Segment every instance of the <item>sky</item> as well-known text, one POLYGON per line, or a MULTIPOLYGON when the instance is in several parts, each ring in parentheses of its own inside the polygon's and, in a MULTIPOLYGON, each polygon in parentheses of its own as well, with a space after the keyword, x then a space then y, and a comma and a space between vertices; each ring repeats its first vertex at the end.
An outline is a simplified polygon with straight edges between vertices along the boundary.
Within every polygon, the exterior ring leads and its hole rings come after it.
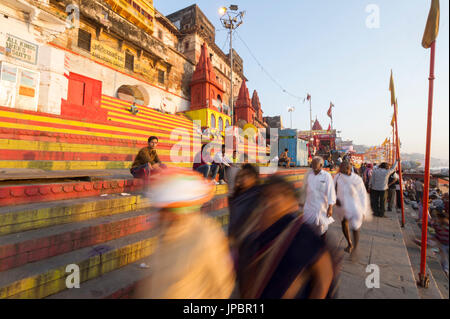
MULTIPOLYGON (((393 70, 396 95, 398 99, 398 127, 403 153, 425 153, 427 121, 430 50, 422 47, 421 42, 430 6, 431 0, 348 0, 342 1, 284 0, 280 1, 252 0, 221 1, 217 0, 154 0, 154 5, 157 10, 166 15, 196 3, 216 28, 216 43, 226 54, 229 49, 227 34, 220 22, 218 8, 235 4, 245 11, 244 21, 233 38, 233 47, 244 60, 244 73, 248 80, 247 85, 251 94, 256 88, 265 116, 281 115, 284 127, 290 127, 290 116, 287 110, 291 106, 295 107, 292 117, 294 129, 309 130, 309 104, 287 94, 271 80, 267 73, 289 92, 303 98, 308 92, 311 96, 313 121, 317 118, 325 130, 331 121, 326 114, 331 101, 335 106, 333 110, 333 127, 339 131, 341 138, 353 140, 353 144, 380 145, 386 137, 392 137, 391 119, 393 112, 390 102, 389 81, 391 69, 393 70)), ((431 156, 449 160, 449 1, 441 1, 440 29, 436 49, 431 156)))

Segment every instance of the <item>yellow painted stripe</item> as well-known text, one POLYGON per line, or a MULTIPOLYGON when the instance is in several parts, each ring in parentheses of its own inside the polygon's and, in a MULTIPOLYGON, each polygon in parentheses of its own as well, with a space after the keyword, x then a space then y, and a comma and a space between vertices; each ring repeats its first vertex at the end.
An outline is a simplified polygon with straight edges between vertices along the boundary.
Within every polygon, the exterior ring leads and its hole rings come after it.
MULTIPOLYGON (((120 139, 142 141, 147 141, 149 137, 132 136, 98 132, 86 131, 71 129, 58 128, 43 126, 32 125, 16 123, 4 122, 0 122, 0 127, 8 128, 21 129, 40 131, 49 132, 59 133, 63 133, 86 136, 86 135, 99 137, 120 139)), ((165 143, 169 144, 180 143, 180 145, 189 145, 189 144, 173 141, 167 139, 159 138, 160 143, 165 143)), ((165 134, 146 132, 146 136, 154 135, 158 136, 165 135, 170 136, 165 134)))
MULTIPOLYGON (((155 129, 166 130, 171 133, 173 132, 173 134, 187 133, 190 139, 192 135, 192 129, 190 133, 188 129, 186 133, 186 131, 183 131, 187 129, 183 128, 181 129, 177 127, 173 127, 171 130, 164 128, 156 126, 141 124, 143 123, 138 123, 121 119, 116 117, 108 116, 108 120, 109 120, 120 123, 138 126, 147 127, 151 127, 155 129)), ((157 135, 162 136, 170 138, 171 134, 162 133, 158 132, 153 134, 157 135)))
MULTIPOLYGON (((144 240, 133 243, 129 245, 112 250, 100 256, 95 256, 81 260, 70 262, 78 265, 80 269, 80 283, 88 281, 119 268, 135 262, 153 254, 155 250, 157 240, 156 236, 152 236, 144 240)), ((58 293, 67 289, 66 284, 66 279, 68 275, 66 271, 66 265, 49 270, 50 271, 35 275, 19 280, 0 288, 0 299, 10 298, 19 299, 40 299, 58 293)), ((226 212, 213 218, 224 228, 229 222, 229 214, 226 212)))
MULTIPOLYGON (((144 108, 139 111, 141 112, 148 115, 153 116, 157 115, 163 118, 165 118, 171 121, 179 121, 180 123, 191 124, 192 122, 191 120, 186 117, 181 117, 180 115, 170 114, 166 114, 158 112, 156 109, 148 108, 144 108)), ((107 96, 102 96, 101 105, 103 108, 103 105, 111 105, 127 109, 129 108, 130 104, 126 102, 115 100, 107 96)))
MULTIPOLYGON (((99 256, 95 256, 81 260, 70 261, 80 267, 80 282, 84 282, 90 280, 99 276, 151 255, 154 251, 156 242, 155 236, 147 239, 133 243, 129 245, 115 249, 99 256)), ((64 265, 52 270, 17 281, 4 287, 0 288, 0 298, 6 298, 25 299, 32 298, 36 299, 43 298, 67 289, 65 282, 68 275, 66 272, 66 265, 64 265)))
MULTIPOLYGON (((149 135, 151 131, 146 131, 140 130, 121 127, 104 125, 85 122, 81 122, 70 120, 64 120, 56 118, 47 117, 41 116, 22 113, 11 112, 5 111, 0 111, 0 117, 4 117, 9 118, 26 120, 58 124, 63 125, 67 125, 76 126, 82 128, 93 128, 103 130, 132 133, 144 135, 149 135)), ((162 134, 169 138, 171 136, 168 134, 162 134)), ((91 134, 94 132, 84 132, 91 134)))
POLYGON ((131 120, 130 125, 141 126, 147 127, 149 128, 165 130, 172 130, 175 128, 182 128, 186 130, 191 133, 193 132, 193 125, 188 126, 186 125, 179 125, 178 123, 174 122, 165 122, 149 118, 144 118, 142 117, 138 118, 141 122, 139 122, 135 121, 136 119, 132 117, 122 113, 115 111, 109 111, 108 113, 108 117, 112 117, 112 116, 125 118, 129 120, 131 120), (165 125, 171 127, 170 129, 165 127, 160 126, 165 125), (147 123, 142 123, 142 122, 143 121, 147 121, 147 123))
MULTIPOLYGON (((20 160, 16 161, 0 161, 0 168, 31 168, 47 170, 82 170, 97 169, 95 170, 104 169, 130 169, 132 162, 130 161, 32 161, 23 161, 20 160)), ((166 162, 165 164, 170 167, 180 167, 191 168, 193 163, 180 163, 166 162)))
POLYGON ((125 107, 117 105, 113 107, 111 103, 103 104, 102 102, 101 108, 109 110, 113 112, 118 112, 131 118, 138 118, 142 120, 146 119, 150 119, 154 122, 172 124, 176 123, 176 124, 181 126, 192 127, 192 122, 186 118, 181 119, 180 121, 169 118, 162 118, 158 117, 151 113, 142 111, 135 115, 130 115, 129 107, 125 107), (120 109, 117 108, 120 107, 120 109))
MULTIPOLYGON (((5 139, 0 139, 0 149, 15 150, 38 151, 61 152, 93 153, 116 154, 131 154, 136 155, 140 148, 136 148, 115 146, 96 145, 86 144, 76 144, 52 142, 36 141, 5 139)), ((171 150, 159 149, 157 151, 159 155, 169 155, 170 157, 171 150)), ((184 156, 188 155, 192 156, 193 152, 184 151, 183 154, 184 156)))

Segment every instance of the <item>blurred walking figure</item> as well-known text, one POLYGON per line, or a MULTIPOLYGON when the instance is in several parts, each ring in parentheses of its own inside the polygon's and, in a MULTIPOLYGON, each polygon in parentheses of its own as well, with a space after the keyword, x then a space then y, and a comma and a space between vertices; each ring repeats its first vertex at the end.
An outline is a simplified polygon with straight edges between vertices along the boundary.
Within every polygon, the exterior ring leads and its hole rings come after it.
POLYGON ((349 253, 356 249, 359 241, 359 231, 364 220, 370 220, 372 214, 370 206, 370 201, 362 179, 356 174, 351 171, 351 164, 345 161, 341 164, 339 172, 335 178, 335 184, 337 196, 336 206, 334 208, 334 215, 341 221, 343 233, 349 245, 344 250, 349 253), (352 229, 354 240, 351 240, 350 229, 352 229))
POLYGON ((149 263, 150 269, 152 269, 152 276, 141 284, 137 289, 135 298, 165 299, 192 299, 229 298, 235 285, 235 276, 227 239, 219 224, 210 217, 200 212, 201 205, 211 199, 214 194, 214 185, 204 179, 196 172, 179 169, 170 169, 159 175, 153 180, 148 194, 154 207, 160 208, 160 221, 157 231, 157 245, 149 263))
POLYGON ((230 243, 230 245, 234 259, 237 261, 238 252, 240 244, 237 238, 240 238, 248 219, 260 201, 261 189, 258 170, 250 164, 244 164, 240 171, 237 174, 233 193, 229 198, 229 210, 230 214, 228 232, 228 236, 230 243))
POLYGON ((322 157, 314 157, 312 163, 312 170, 307 173, 304 178, 304 185, 306 196, 303 210, 305 223, 316 226, 319 234, 325 237, 328 227, 335 220, 332 218, 333 206, 336 202, 336 196, 333 179, 330 173, 323 170, 323 161, 322 157))
POLYGON ((369 191, 369 186, 372 175, 373 169, 373 164, 371 163, 367 163, 363 175, 363 180, 367 191, 369 191))
POLYGON ((241 298, 284 299, 326 298, 334 296, 334 278, 337 273, 331 254, 323 238, 320 237, 310 225, 306 224, 299 214, 299 206, 295 188, 288 182, 278 176, 272 176, 263 188, 260 205, 248 222, 258 220, 250 234, 246 236, 239 251, 239 259, 238 276, 241 298))

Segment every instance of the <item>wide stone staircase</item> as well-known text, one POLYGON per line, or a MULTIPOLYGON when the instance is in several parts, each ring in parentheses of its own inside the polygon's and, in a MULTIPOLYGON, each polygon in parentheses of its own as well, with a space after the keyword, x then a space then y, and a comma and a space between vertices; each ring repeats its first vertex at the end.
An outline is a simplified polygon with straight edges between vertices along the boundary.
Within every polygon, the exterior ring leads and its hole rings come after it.
MULTIPOLYGON (((142 181, 133 178, 126 170, 105 176, 84 177, 59 180, 15 180, 3 181, 4 185, 0 187, 0 298, 123 298, 128 296, 136 283, 151 274, 151 269, 140 268, 139 264, 152 254, 155 246, 154 228, 157 215, 142 190, 142 181), (76 264, 80 271, 80 288, 67 289, 66 281, 71 272, 67 266, 76 264)), ((203 206, 202 210, 213 217, 225 228, 228 223, 227 185, 217 185, 215 197, 203 206)), ((282 172, 299 187, 305 169, 292 169, 282 172)), ((93 175, 100 172, 92 171, 93 175)))

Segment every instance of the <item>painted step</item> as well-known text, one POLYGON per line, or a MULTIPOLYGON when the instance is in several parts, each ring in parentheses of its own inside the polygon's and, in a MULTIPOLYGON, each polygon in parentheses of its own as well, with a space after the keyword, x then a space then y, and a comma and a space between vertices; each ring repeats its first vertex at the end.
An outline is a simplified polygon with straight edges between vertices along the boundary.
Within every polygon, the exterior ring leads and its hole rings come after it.
POLYGON ((21 204, 45 202, 98 196, 106 194, 129 193, 142 190, 143 182, 141 179, 131 179, 108 180, 69 182, 43 183, 34 183, 14 185, 0 186, 0 206, 15 205, 21 204))
POLYGON ((118 214, 125 212, 149 207, 150 203, 148 199, 140 195, 131 195, 123 196, 114 194, 102 197, 74 199, 42 203, 38 203, 14 206, 0 207, 0 236, 20 232, 79 221, 89 220, 100 217, 118 214))
POLYGON ((140 268, 140 264, 146 260, 146 258, 139 261, 110 272, 100 277, 88 281, 84 283, 80 284, 80 288, 67 289, 57 294, 46 297, 46 299, 122 299, 129 298, 133 293, 133 291, 137 284, 152 275, 152 269, 140 268))
POLYGON ((11 234, 0 237, 0 272, 34 262, 90 246, 96 245, 132 234, 151 229, 154 225, 156 221, 157 215, 149 209, 145 210, 133 211, 117 215, 103 217, 91 220, 60 225, 39 229, 22 232, 15 234, 11 234))
POLYGON ((71 272, 66 272, 66 266, 73 264, 78 265, 80 270, 80 283, 90 280, 114 270, 137 261, 148 256, 154 251, 155 241, 153 230, 149 230, 111 241, 105 244, 94 247, 88 247, 19 267, 2 272, 0 278, 0 299, 8 298, 19 299, 36 299, 43 298, 67 289, 66 279, 71 272))
MULTIPOLYGON (((142 262, 148 263, 148 258, 145 258, 135 263, 131 264, 100 277, 90 280, 83 284, 80 284, 80 289, 69 289, 65 290, 60 293, 46 297, 49 299, 125 299, 133 296, 133 292, 137 285, 152 274, 152 268, 147 269, 139 267, 142 262)), ((228 209, 222 209, 209 214, 213 217, 221 224, 225 232, 227 232, 228 222, 228 209)))

